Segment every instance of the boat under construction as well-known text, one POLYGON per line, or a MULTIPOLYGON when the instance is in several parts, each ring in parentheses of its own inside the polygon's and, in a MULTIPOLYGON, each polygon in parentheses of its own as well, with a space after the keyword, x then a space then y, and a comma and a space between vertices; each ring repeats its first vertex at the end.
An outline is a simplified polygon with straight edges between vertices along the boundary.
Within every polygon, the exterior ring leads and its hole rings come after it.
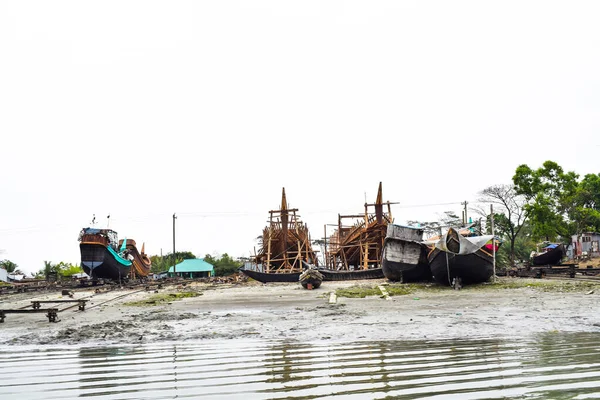
POLYGON ((306 264, 318 265, 316 253, 312 249, 310 237, 307 225, 301 221, 298 208, 289 208, 286 197, 285 188, 283 188, 280 209, 269 211, 269 223, 263 230, 260 249, 252 259, 252 267, 240 270, 249 277, 264 283, 271 282, 298 282, 306 264))
POLYGON ((364 214, 346 215, 338 214, 338 224, 336 230, 329 238, 325 256, 326 264, 325 268, 320 269, 326 280, 378 279, 384 276, 381 266, 383 247, 388 225, 393 222, 391 208, 392 202, 383 202, 382 185, 380 181, 375 204, 364 203, 364 214), (353 221, 352 225, 343 224, 348 220, 353 221), (384 213, 384 206, 388 208, 384 213))
POLYGON ((107 279, 118 281, 147 277, 150 272, 151 266, 151 262, 149 258, 145 253, 143 244, 141 252, 137 249, 135 240, 130 239, 118 240, 118 233, 110 229, 100 229, 87 227, 80 232, 79 238, 81 255, 81 265, 85 273, 90 276, 93 280, 102 279, 107 279))

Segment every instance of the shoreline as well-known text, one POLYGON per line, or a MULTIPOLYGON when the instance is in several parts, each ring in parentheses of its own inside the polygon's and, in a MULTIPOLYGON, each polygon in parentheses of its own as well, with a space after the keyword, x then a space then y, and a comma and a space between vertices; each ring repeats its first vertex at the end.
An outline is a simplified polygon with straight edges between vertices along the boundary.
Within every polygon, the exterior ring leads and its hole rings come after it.
MULTIPOLYGON (((319 289, 306 290, 296 283, 263 284, 256 282, 232 284, 210 284, 187 281, 187 285, 169 285, 155 293, 137 289, 123 289, 95 294, 92 289, 76 291, 73 299, 89 298, 85 311, 78 311, 76 307, 58 313, 59 322, 50 324, 44 314, 8 314, 4 323, 0 324, 0 346, 35 345, 108 345, 164 342, 241 339, 265 340, 359 342, 365 341, 517 338, 546 332, 600 332, 600 314, 595 312, 600 292, 600 283, 514 278, 501 278, 498 283, 469 286, 459 291, 433 284, 392 284, 384 280, 326 282, 319 289), (387 300, 379 296, 360 298, 338 297, 335 304, 329 304, 329 293, 353 288, 357 291, 374 288, 383 284, 391 294, 400 289, 408 294, 393 295, 387 300), (184 297, 193 292, 197 297, 184 297)), ((23 308, 34 300, 62 299, 59 293, 24 293, 0 296, 1 309, 23 308)))

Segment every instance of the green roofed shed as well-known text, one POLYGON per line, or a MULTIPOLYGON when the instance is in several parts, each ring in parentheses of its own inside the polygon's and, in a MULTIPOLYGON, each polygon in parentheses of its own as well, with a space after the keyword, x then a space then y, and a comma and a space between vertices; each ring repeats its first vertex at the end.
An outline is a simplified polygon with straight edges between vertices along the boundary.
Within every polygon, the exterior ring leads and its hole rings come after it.
POLYGON ((168 274, 169 277, 174 277, 176 272, 177 277, 190 278, 194 278, 207 277, 214 276, 214 269, 213 265, 207 262, 202 259, 187 259, 175 265, 175 269, 172 265, 169 269, 168 274))

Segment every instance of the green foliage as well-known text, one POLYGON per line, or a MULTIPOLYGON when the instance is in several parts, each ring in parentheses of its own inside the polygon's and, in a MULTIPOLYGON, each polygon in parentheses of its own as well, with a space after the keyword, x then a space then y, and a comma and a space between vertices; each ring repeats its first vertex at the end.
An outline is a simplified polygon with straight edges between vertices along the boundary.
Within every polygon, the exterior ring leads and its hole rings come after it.
POLYGON ((48 275, 56 273, 57 276, 65 278, 83 272, 82 268, 78 265, 67 263, 62 261, 56 264, 49 261, 44 261, 44 268, 35 273, 33 277, 40 279, 47 278, 48 275))
MULTIPOLYGON (((225 276, 236 272, 238 268, 242 266, 243 263, 233 258, 226 253, 219 257, 206 254, 203 260, 215 266, 214 267, 215 276, 225 276)), ((172 252, 162 257, 156 255, 150 257, 152 263, 151 272, 156 273, 167 271, 173 264, 172 252)), ((179 263, 186 259, 195 259, 196 257, 193 253, 186 251, 182 252, 176 252, 176 257, 175 264, 179 263)))
POLYGON ((411 285, 401 284, 395 284, 386 286, 387 293, 391 296, 398 296, 411 294, 416 290, 415 286, 411 285))
POLYGON ((214 267, 215 276, 225 276, 230 275, 236 272, 243 264, 240 260, 236 260, 231 257, 225 252, 221 257, 217 258, 212 256, 209 254, 205 254, 204 261, 205 261, 213 265, 214 267))
POLYGON ((170 267, 181 262, 186 259, 195 259, 196 257, 192 252, 186 251, 181 251, 179 252, 175 252, 175 261, 173 261, 173 253, 169 253, 163 256, 158 255, 154 255, 150 257, 151 263, 151 273, 159 273, 167 271, 170 267))
POLYGON ((374 287, 356 286, 345 288, 341 288, 337 289, 335 293, 338 297, 357 298, 364 298, 367 296, 373 296, 382 295, 378 288, 374 287))
MULTIPOLYGON (((528 212, 525 206, 526 202, 525 196, 517 193, 513 185, 494 185, 487 188, 480 192, 480 202, 489 203, 493 206, 495 211, 493 215, 494 221, 494 234, 502 238, 505 243, 500 249, 497 255, 497 262, 502 266, 506 267, 514 264, 515 256, 515 244, 519 235, 527 220, 528 212)), ((486 215, 488 230, 487 234, 491 234, 491 219, 492 215, 486 215)))
POLYGON ((0 261, 0 268, 1 268, 5 269, 8 273, 12 273, 16 271, 18 269, 18 265, 15 263, 7 259, 0 261))
POLYGON ((541 167, 535 170, 526 165, 521 165, 517 169, 513 179, 517 193, 524 195, 527 200, 525 208, 529 213, 533 236, 537 239, 555 240, 559 238, 565 239, 574 234, 589 230, 596 231, 600 230, 600 175, 588 174, 582 180, 578 182, 579 175, 573 172, 566 172, 556 163, 552 161, 545 161, 541 167))

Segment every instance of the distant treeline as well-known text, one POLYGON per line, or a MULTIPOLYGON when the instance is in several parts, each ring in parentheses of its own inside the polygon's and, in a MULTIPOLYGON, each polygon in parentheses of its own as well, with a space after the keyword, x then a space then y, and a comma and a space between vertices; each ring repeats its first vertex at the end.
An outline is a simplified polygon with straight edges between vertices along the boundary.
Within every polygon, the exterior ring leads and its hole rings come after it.
MULTIPOLYGON (((198 258, 192 252, 187 251, 175 252, 175 258, 172 252, 163 256, 155 255, 150 257, 152 264, 151 271, 154 273, 158 273, 168 271, 170 267, 187 259, 193 259, 198 258)), ((244 263, 233 258, 226 253, 225 253, 220 256, 214 256, 207 254, 202 258, 207 262, 214 266, 215 276, 225 276, 236 272, 238 268, 242 266, 244 263)))

